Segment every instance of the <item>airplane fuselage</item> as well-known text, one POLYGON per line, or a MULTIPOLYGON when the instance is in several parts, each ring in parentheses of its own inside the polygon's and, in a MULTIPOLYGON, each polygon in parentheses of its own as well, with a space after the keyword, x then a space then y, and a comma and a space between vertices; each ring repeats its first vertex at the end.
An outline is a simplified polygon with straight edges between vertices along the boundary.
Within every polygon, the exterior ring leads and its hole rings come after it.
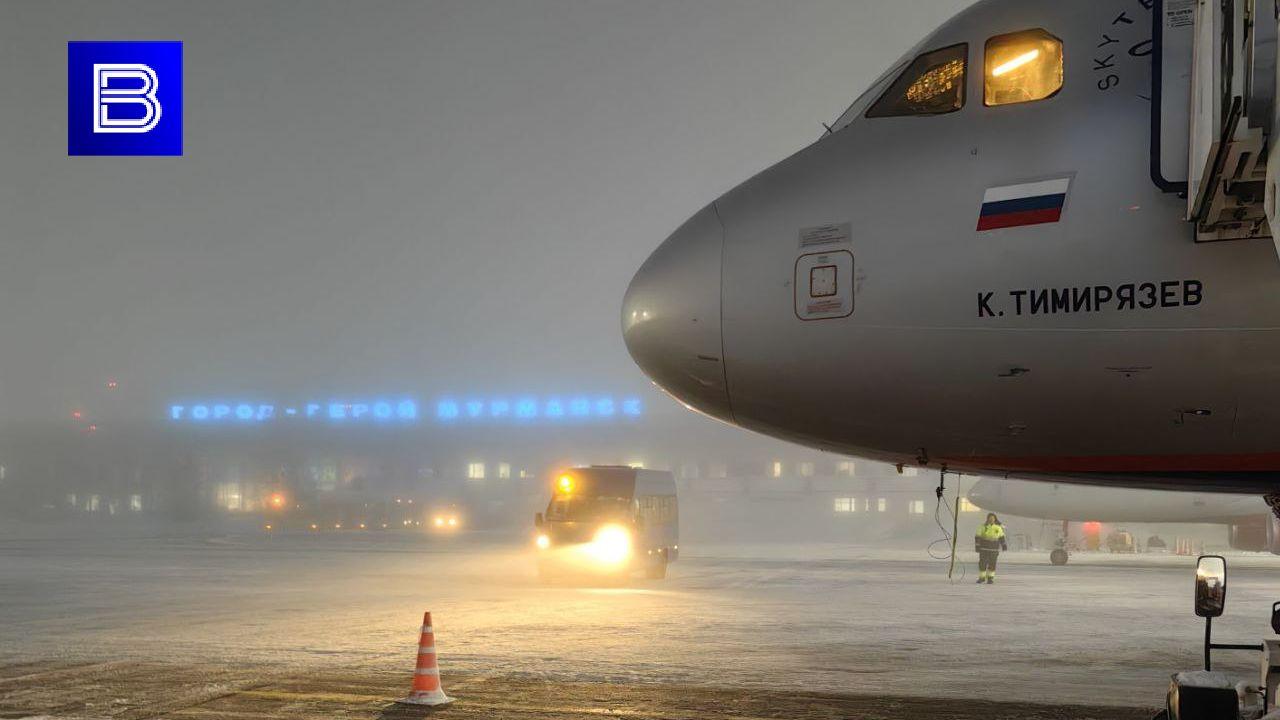
POLYGON ((962 108, 945 114, 871 118, 865 113, 908 63, 900 64, 858 101, 832 133, 725 194, 675 233, 636 276, 624 305, 624 335, 637 362, 667 391, 703 412, 746 428, 814 447, 893 462, 1017 476, 1136 486, 1196 486, 1248 492, 1272 491, 1280 468, 1280 265, 1270 239, 1195 243, 1183 197, 1163 191, 1151 179, 1150 14, 1136 1, 993 0, 979 4, 950 21, 909 55, 965 44, 968 65, 962 108), (984 103, 983 47, 992 37, 1040 27, 1061 39, 1065 58, 1060 92, 1039 102, 990 107, 984 103), (1010 208, 1035 188, 1061 195, 1057 220, 1007 226, 983 213, 1010 208))

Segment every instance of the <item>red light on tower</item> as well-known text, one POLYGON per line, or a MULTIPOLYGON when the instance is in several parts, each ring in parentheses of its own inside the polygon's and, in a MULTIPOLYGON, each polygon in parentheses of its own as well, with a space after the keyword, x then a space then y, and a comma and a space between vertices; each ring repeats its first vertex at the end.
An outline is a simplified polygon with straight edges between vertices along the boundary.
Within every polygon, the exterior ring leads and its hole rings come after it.
POLYGON ((73 410, 71 414, 72 418, 76 420, 80 420, 83 419, 83 412, 80 410, 73 410))
POLYGON ((107 388, 113 390, 118 388, 118 382, 114 379, 109 379, 107 383, 107 388))

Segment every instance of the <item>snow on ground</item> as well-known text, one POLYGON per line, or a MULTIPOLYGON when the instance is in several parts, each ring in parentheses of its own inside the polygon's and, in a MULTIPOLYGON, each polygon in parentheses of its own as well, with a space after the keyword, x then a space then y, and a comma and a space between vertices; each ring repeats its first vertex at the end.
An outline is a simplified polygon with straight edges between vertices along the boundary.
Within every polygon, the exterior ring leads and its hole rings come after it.
MULTIPOLYGON (((412 667, 421 611, 433 610, 443 669, 565 680, 655 682, 839 692, 1159 706, 1171 672, 1199 668, 1203 625, 1192 613, 1192 558, 1077 555, 1067 567, 1050 567, 1043 554, 1007 554, 995 586, 975 586, 972 557, 960 567, 965 577, 948 583, 945 563, 930 560, 920 551, 892 551, 832 545, 687 547, 666 581, 637 581, 627 587, 543 586, 534 577, 530 554, 522 548, 356 534, 319 536, 0 541, 0 661, 138 659, 209 663, 266 662, 298 667, 386 670, 412 667)), ((1227 615, 1214 624, 1221 642, 1256 642, 1267 630, 1280 557, 1231 557, 1227 615)), ((1248 653, 1221 653, 1215 668, 1251 673, 1256 659, 1248 653)))

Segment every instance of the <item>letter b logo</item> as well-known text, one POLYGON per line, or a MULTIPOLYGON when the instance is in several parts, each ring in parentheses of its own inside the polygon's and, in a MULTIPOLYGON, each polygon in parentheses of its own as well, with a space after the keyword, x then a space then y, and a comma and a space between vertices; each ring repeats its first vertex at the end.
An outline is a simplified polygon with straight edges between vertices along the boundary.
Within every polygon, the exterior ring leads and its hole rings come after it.
POLYGON ((145 133, 155 128, 161 119, 163 109, 157 98, 159 81, 154 70, 145 64, 105 64, 97 63, 93 65, 94 77, 94 102, 93 133, 145 133), (118 105, 139 105, 143 107, 141 116, 112 117, 111 108, 118 105), (129 81, 135 81, 137 85, 128 85, 129 81))
POLYGON ((73 155, 181 155, 183 138, 182 115, 182 42, 69 42, 68 47, 68 154, 73 155))

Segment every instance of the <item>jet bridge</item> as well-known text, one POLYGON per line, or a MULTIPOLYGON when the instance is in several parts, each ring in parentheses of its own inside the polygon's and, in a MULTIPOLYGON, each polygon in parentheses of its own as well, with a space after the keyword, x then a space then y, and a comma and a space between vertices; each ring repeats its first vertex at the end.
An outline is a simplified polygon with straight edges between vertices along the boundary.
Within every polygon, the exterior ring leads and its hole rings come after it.
POLYGON ((1272 237, 1271 227, 1276 214, 1276 187, 1280 170, 1280 157, 1271 136, 1276 127, 1277 63, 1277 23, 1280 16, 1280 0, 1161 0, 1154 3, 1154 30, 1152 177, 1164 190, 1186 194, 1186 219, 1194 225, 1196 242, 1272 237))

